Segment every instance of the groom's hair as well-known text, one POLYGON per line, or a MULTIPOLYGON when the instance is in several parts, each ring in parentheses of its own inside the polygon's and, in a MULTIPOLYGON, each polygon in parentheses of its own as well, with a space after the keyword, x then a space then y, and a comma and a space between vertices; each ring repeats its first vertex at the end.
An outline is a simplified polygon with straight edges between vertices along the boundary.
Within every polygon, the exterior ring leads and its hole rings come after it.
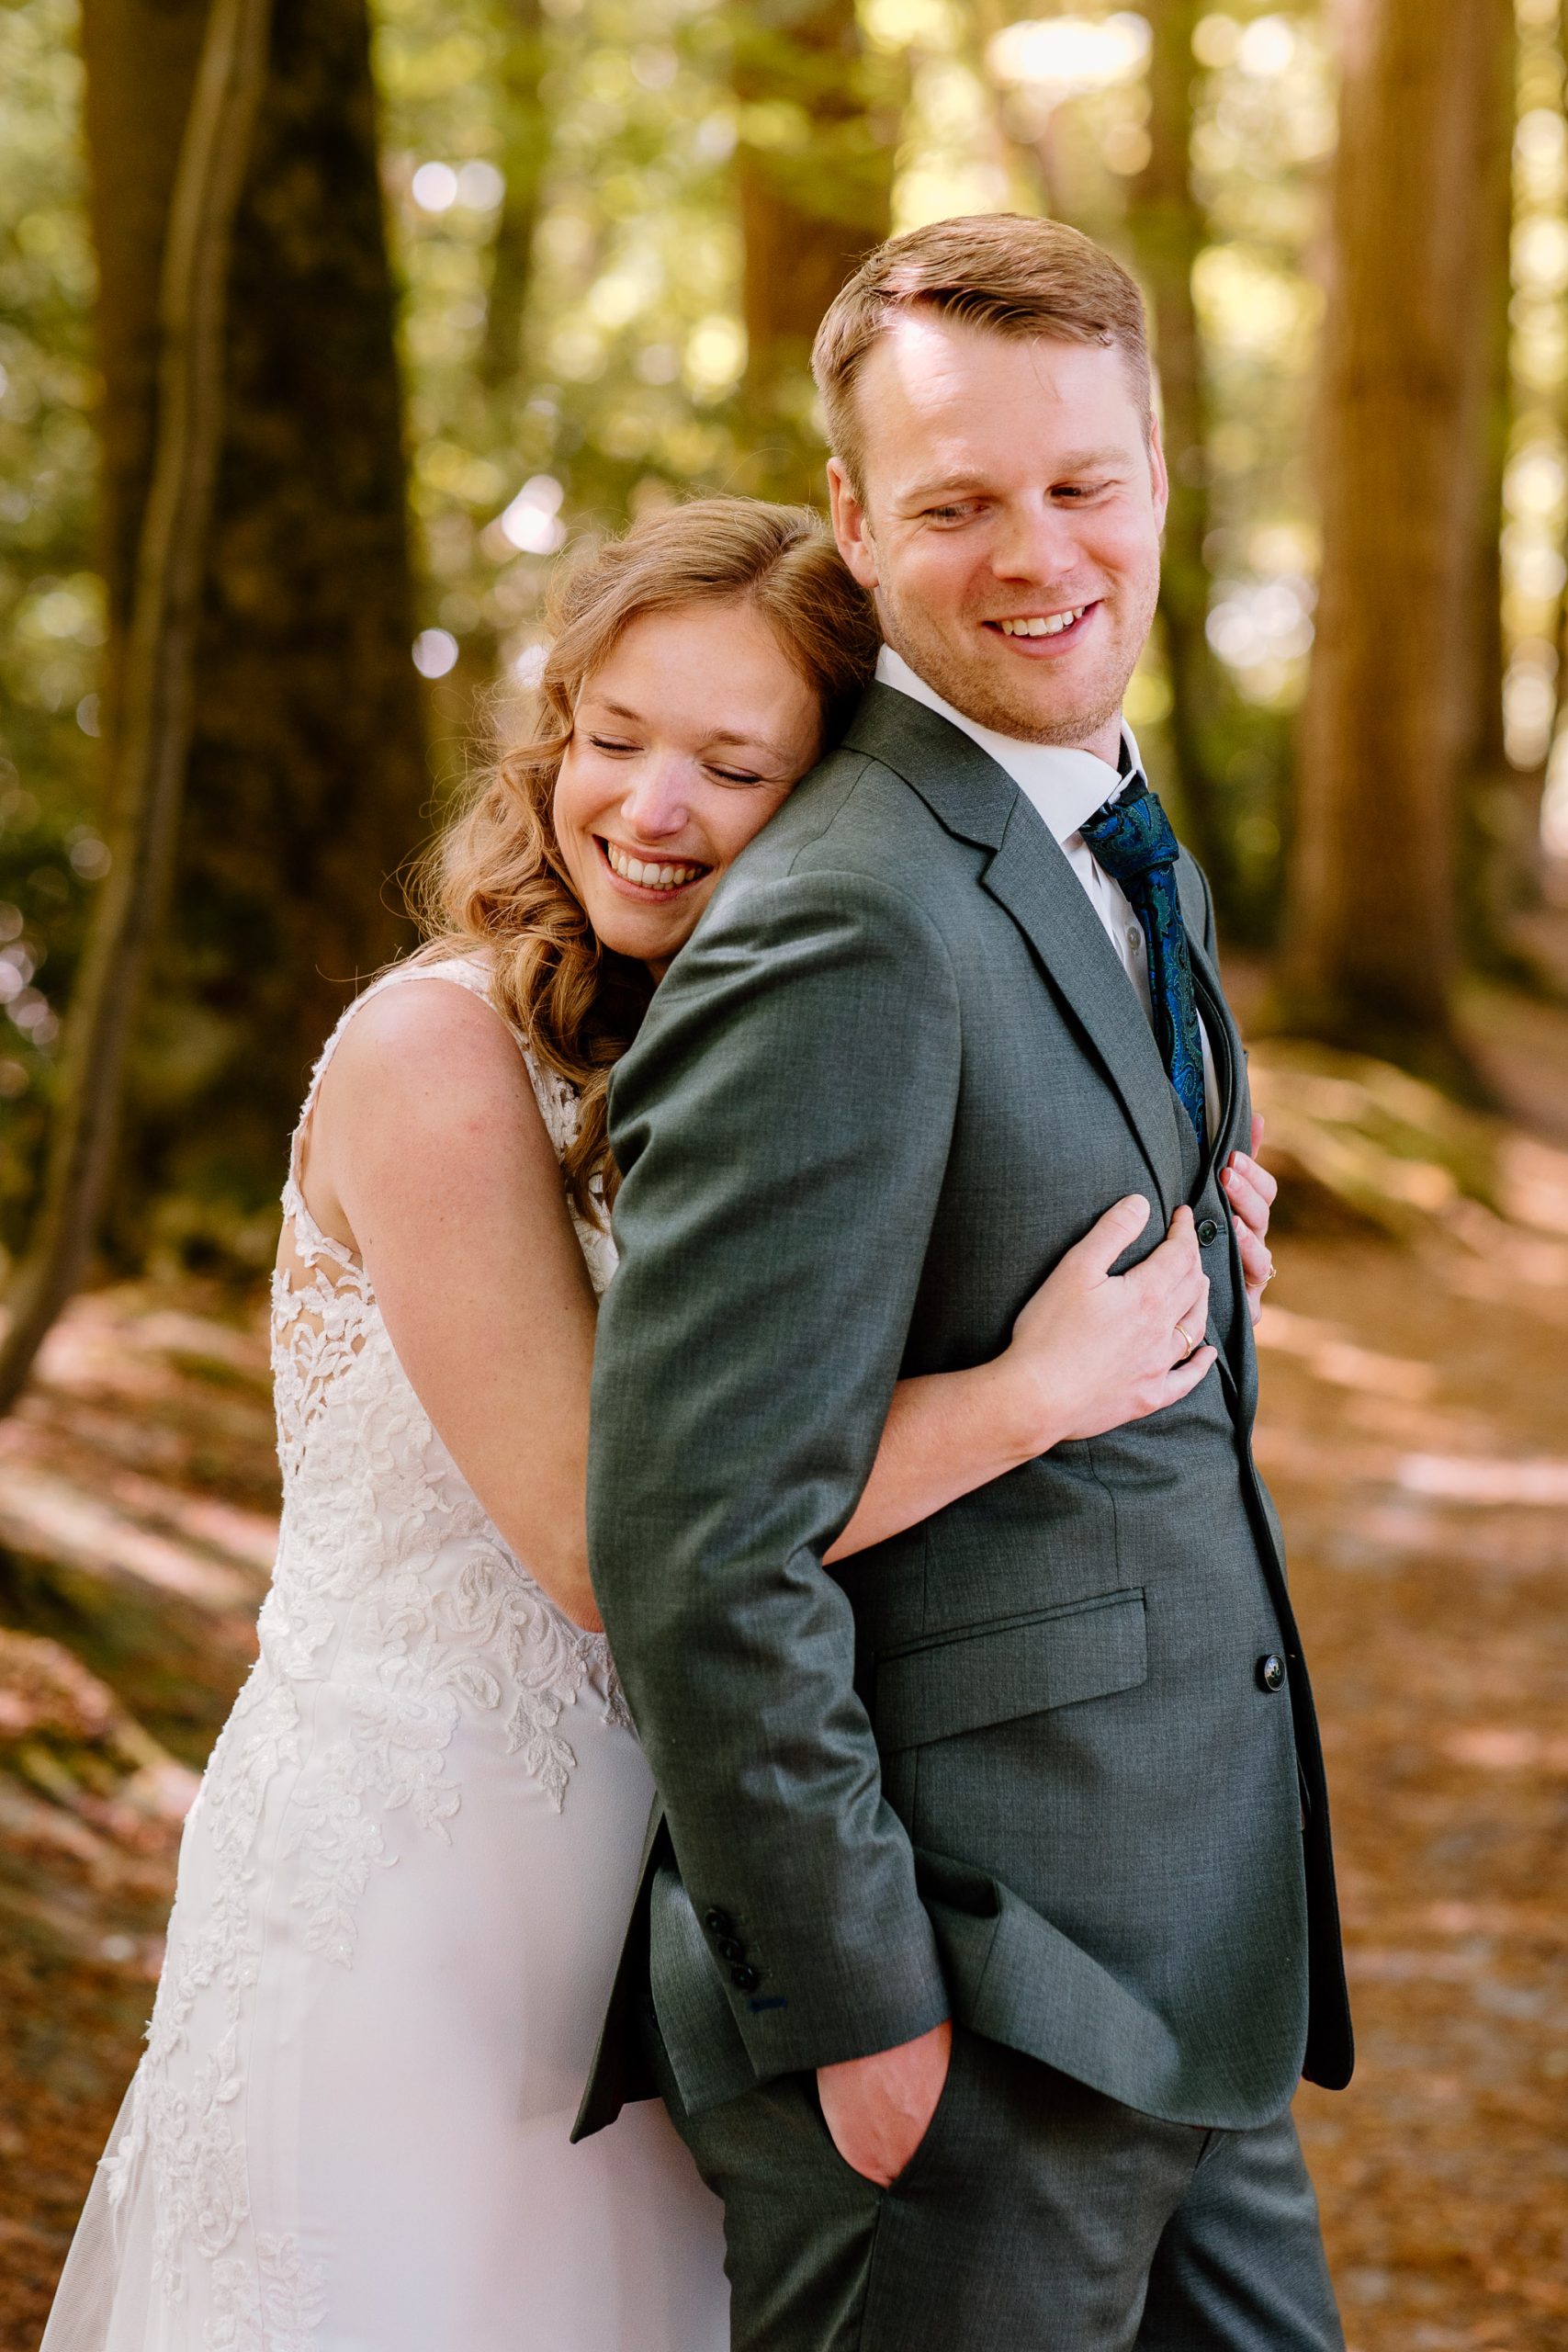
POLYGON ((921 310, 987 333, 1020 339, 1043 336, 1119 348, 1145 424, 1152 416, 1151 379, 1144 303, 1135 281, 1111 255, 1081 233, 1058 221, 993 213, 942 220, 889 241, 871 254, 833 300, 816 336, 811 367, 824 407, 830 447, 858 493, 862 486, 863 445, 854 397, 855 379, 866 352, 900 315, 921 310))

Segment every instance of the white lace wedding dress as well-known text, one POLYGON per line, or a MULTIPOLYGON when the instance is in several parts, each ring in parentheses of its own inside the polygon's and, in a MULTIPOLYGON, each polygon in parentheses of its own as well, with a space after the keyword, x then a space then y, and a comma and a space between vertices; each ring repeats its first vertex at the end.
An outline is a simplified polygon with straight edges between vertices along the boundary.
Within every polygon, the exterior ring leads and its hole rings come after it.
MULTIPOLYGON (((298 1187, 300 1140, 342 1023, 313 1077, 292 1153, 271 1327, 284 1508, 273 1584, 259 1616, 260 1656, 214 1750, 184 1836, 166 1958, 142 2059, 92 2190, 43 2342, 46 2352, 719 2352, 728 2336, 720 2214, 660 2106, 643 2103, 577 2149, 568 2140, 627 1912, 652 1788, 603 1642, 562 1617, 515 1558, 456 1468, 400 1367, 363 1266, 312 1222, 298 1187)), ((558 1154, 577 1117, 570 1088, 528 1066, 558 1154)), ((357 1001, 418 975, 486 992, 482 965, 455 960, 393 971, 357 1001)), ((608 1234, 577 1222, 596 1290, 614 1270, 608 1234)))

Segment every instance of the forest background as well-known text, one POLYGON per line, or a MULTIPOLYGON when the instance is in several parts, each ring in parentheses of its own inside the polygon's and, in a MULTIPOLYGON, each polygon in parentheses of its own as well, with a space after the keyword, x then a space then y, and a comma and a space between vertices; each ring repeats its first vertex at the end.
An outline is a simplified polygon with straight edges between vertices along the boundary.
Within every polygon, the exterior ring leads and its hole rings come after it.
POLYGON ((179 1808, 243 1668, 275 1507, 258 1317, 287 1136, 311 1058, 354 984, 410 942, 398 879, 463 780, 525 718, 545 643, 544 585, 558 551, 695 490, 821 499, 822 447, 805 360, 819 313, 858 255, 886 232, 955 212, 1008 209, 1068 219, 1125 257, 1148 294, 1173 487, 1160 621, 1128 701, 1154 779, 1212 876, 1289 1205, 1265 1424, 1342 1768, 1353 1960, 1371 2040, 1354 2112, 1304 2108, 1359 2346, 1546 2346, 1568 2312, 1568 1985, 1564 1876, 1562 1331, 1568 1327, 1568 130, 1559 0, 1325 0, 1325 6, 1033 9, 974 0, 0 0, 0 1255, 12 1334, 0 1347, 0 1912, 9 2023, 0 2027, 0 2328, 31 2345, 75 2201, 133 2055, 179 1808), (203 175, 192 143, 199 61, 228 40, 203 175))

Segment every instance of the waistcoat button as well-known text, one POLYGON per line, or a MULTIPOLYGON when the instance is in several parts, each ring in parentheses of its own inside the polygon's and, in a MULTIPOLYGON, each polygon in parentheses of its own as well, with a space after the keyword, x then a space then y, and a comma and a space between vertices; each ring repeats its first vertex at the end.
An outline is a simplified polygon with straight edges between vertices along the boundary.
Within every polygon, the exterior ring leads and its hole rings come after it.
POLYGON ((1269 1654, 1258 1661, 1257 1677, 1261 1688, 1268 1692, 1277 1692, 1286 1682, 1286 1670, 1283 1661, 1276 1655, 1269 1654))

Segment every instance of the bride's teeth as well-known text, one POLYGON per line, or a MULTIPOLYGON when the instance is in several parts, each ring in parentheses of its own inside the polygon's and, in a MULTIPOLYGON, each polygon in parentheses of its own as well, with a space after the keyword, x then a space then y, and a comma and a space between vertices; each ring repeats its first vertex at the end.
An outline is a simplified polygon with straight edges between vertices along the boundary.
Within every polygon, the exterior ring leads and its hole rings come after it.
POLYGON ((656 865, 637 859, 606 840, 603 845, 613 872, 639 887, 664 889, 682 888, 698 878, 705 869, 699 865, 656 865))

